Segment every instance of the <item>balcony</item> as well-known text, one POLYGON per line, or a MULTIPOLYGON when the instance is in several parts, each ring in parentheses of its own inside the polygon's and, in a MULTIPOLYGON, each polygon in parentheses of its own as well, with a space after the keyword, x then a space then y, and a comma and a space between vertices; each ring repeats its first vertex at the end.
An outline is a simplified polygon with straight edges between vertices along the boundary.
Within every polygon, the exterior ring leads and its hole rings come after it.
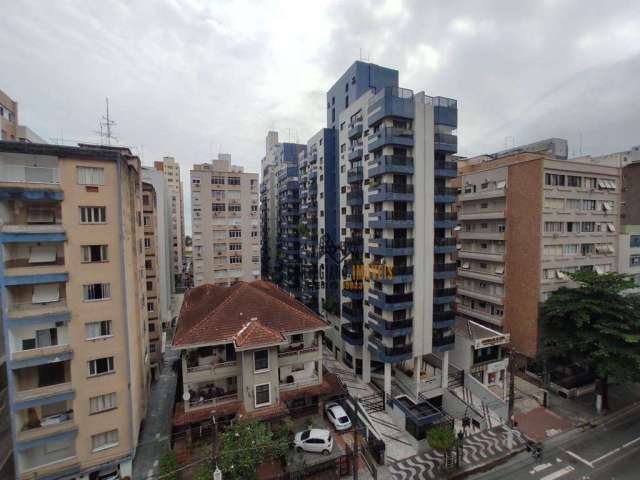
POLYGON ((238 362, 234 360, 235 361, 224 361, 219 363, 204 365, 200 365, 188 367, 185 376, 185 382, 192 383, 199 382, 203 382, 235 376, 241 375, 241 370, 238 362))
POLYGON ((369 227, 376 229, 405 229, 414 227, 413 215, 413 211, 381 211, 370 213, 369 227))
POLYGON ((210 387, 197 390, 189 390, 190 397, 189 402, 189 410, 193 409, 210 408, 229 403, 239 401, 237 390, 224 389, 220 387, 210 387))
POLYGON ((437 370, 437 374, 429 376, 426 371, 420 371, 420 381, 416 383, 413 369, 406 369, 397 367, 393 369, 393 380, 395 384, 402 392, 407 394, 414 400, 418 400, 418 397, 425 397, 428 399, 442 394, 442 378, 441 371, 437 370))
POLYGON ((449 288, 433 289, 433 304, 439 305, 455 303, 456 299, 456 289, 455 287, 449 288))
POLYGON ((434 192, 434 203, 439 204, 448 204, 455 203, 457 196, 457 189, 448 187, 435 187, 434 192))
POLYGON ((368 137, 368 145, 369 153, 386 146, 398 146, 411 147, 414 145, 413 130, 408 128, 388 127, 381 127, 378 131, 368 137))
POLYGON ((463 268, 459 268, 457 273, 459 277, 470 278, 487 282, 502 284, 504 283, 504 275, 493 274, 484 272, 473 271, 468 269, 463 268))
POLYGON ((369 188, 369 201, 373 203, 387 201, 414 201, 414 186, 410 184, 381 183, 376 185, 371 185, 369 188))
POLYGON ((62 274, 66 271, 65 262, 65 258, 62 256, 47 262, 33 262, 28 258, 21 258, 5 261, 5 277, 27 277, 37 275, 62 274))
POLYGON ((444 336, 434 336, 432 341, 433 351, 436 352, 442 352, 452 350, 454 346, 455 342, 455 333, 454 335, 444 336))
POLYGON ((369 101, 368 110, 368 127, 387 117, 407 119, 413 119, 415 115, 415 110, 413 93, 411 90, 397 87, 386 87, 377 92, 369 101))
POLYGON ((76 428, 73 412, 71 399, 56 403, 48 408, 45 415, 42 406, 29 409, 17 410, 15 418, 16 418, 17 438, 18 442, 28 442, 40 438, 59 434, 76 428))
POLYGON ((347 170, 347 182, 350 183, 361 182, 363 179, 363 167, 361 166, 356 166, 358 167, 354 167, 347 170))
POLYGON ((73 398, 74 390, 72 383, 69 380, 68 382, 56 383, 56 384, 24 389, 20 389, 14 392, 13 397, 13 401, 17 404, 23 403, 25 402, 38 403, 37 401, 47 399, 52 397, 67 398, 73 398))
POLYGON ((349 344, 353 346, 363 346, 363 333, 362 326, 354 327, 353 324, 346 324, 341 326, 341 336, 344 341, 349 344))
POLYGON ((278 361, 279 367, 319 360, 322 356, 318 343, 314 343, 309 345, 302 345, 299 347, 291 347, 287 350, 278 351, 278 361))
POLYGON ((464 296, 482 301, 488 302, 499 305, 504 305, 504 300, 502 296, 496 295, 488 291, 483 292, 474 290, 470 290, 465 288, 458 288, 458 294, 464 296))
POLYGON ((0 182, 15 183, 20 183, 47 184, 56 185, 60 183, 59 176, 59 172, 57 167, 32 166, 24 165, 6 164, 0 166, 0 182))
POLYGON ((392 239, 378 238, 370 239, 369 253, 384 256, 395 256, 414 255, 414 239, 410 238, 392 239))
POLYGON ((390 311, 403 310, 413 308, 413 292, 405 293, 398 293, 394 294, 390 293, 384 293, 378 290, 370 289, 368 300, 370 304, 383 310, 390 311))
POLYGON ((368 317, 369 318, 368 323, 369 327, 384 337, 389 337, 410 335, 413 330, 413 320, 412 318, 397 320, 386 320, 381 316, 372 312, 369 312, 368 317))
POLYGON ((441 133, 434 133, 434 144, 435 150, 443 151, 451 153, 457 152, 458 144, 458 139, 456 135, 441 133))
POLYGON ((280 382, 279 387, 280 392, 288 391, 320 384, 319 376, 315 370, 312 375, 307 377, 301 377, 296 379, 296 377, 292 375, 289 376, 288 380, 292 380, 287 382, 280 382))
POLYGON ((458 257, 460 258, 473 259, 477 260, 499 262, 504 262, 504 252, 495 252, 483 250, 476 251, 458 250, 458 257))
POLYGON ((358 205, 362 205, 363 203, 363 190, 359 189, 352 189, 352 191, 348 192, 346 195, 347 205, 351 206, 358 205))
POLYGON ((414 161, 413 157, 406 156, 387 155, 376 158, 368 163, 368 176, 373 177, 389 173, 412 174, 414 173, 414 161))
POLYGON ((358 122, 354 124, 349 124, 348 131, 348 138, 351 139, 356 138, 362 135, 363 129, 362 118, 360 118, 358 122))
POLYGON ((473 309, 460 303, 458 303, 456 308, 458 313, 474 319, 478 319, 492 324, 501 327, 503 324, 503 318, 499 316, 491 314, 490 312, 481 310, 473 309))
POLYGON ((435 177, 454 178, 457 176, 457 162, 440 161, 436 161, 434 165, 435 169, 435 177))
POLYGON ((434 240, 434 254, 440 254, 453 253, 457 251, 457 242, 456 238, 450 237, 436 237, 434 240))
POLYGON ((31 360, 30 364, 34 363, 34 360, 37 364, 37 360, 43 357, 53 357, 62 358, 70 356, 72 353, 72 347, 68 344, 60 344, 58 345, 54 345, 38 347, 32 349, 17 351, 12 351, 11 356, 12 363, 15 365, 19 365, 23 362, 29 361, 31 360))
POLYGON ((489 211, 485 209, 480 211, 475 210, 467 208, 463 208, 459 213, 459 218, 461 221, 468 220, 501 220, 505 219, 505 209, 493 210, 489 211))
POLYGON ((456 263, 451 262, 449 263, 435 263, 433 267, 434 273, 433 279, 448 279, 455 278, 456 274, 457 267, 456 263))
POLYGON ((59 478, 76 478, 80 472, 80 465, 76 453, 75 443, 76 445, 77 428, 57 434, 55 438, 55 449, 50 448, 54 442, 45 442, 40 439, 29 442, 20 443, 15 454, 20 465, 20 480, 31 480, 59 478))
POLYGON ((363 227, 363 215, 361 214, 352 214, 346 216, 345 223, 346 228, 355 229, 362 229, 363 227))
POLYGON ((382 271, 380 272, 376 272, 372 271, 370 275, 372 279, 379 282, 383 284, 391 284, 408 283, 413 281, 413 266, 391 266, 391 275, 388 275, 382 271))
POLYGON ((346 320, 354 323, 363 322, 363 309, 361 305, 354 304, 351 302, 342 304, 342 317, 346 320))
POLYGON ((457 226, 457 214, 450 212, 434 212, 434 227, 444 229, 451 229, 457 226))
POLYGON ((348 155, 348 160, 352 162, 356 161, 361 159, 363 154, 363 148, 362 143, 351 148, 350 149, 348 155))
POLYGON ((505 234, 504 232, 489 232, 485 233, 470 231, 460 231, 457 236, 461 239, 489 240, 504 240, 505 234))
POLYGON ((382 343, 382 341, 372 336, 370 336, 368 340, 368 348, 372 355, 373 359, 386 363, 399 363, 411 359, 413 356, 413 351, 412 344, 407 344, 399 346, 387 346, 382 343))

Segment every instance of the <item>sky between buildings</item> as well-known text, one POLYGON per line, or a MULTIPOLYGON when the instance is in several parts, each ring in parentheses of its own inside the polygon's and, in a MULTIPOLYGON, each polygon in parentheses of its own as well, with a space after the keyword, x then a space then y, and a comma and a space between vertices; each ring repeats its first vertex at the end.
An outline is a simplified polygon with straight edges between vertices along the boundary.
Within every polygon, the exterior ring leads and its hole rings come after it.
POLYGON ((348 1, 252 1, 184 0, 144 1, 18 0, 4 3, 0 17, 0 88, 20 103, 20 120, 49 141, 97 141, 98 119, 104 112, 104 97, 109 96, 118 142, 133 147, 147 165, 169 154, 180 160, 185 187, 186 217, 189 210, 189 167, 228 151, 248 171, 258 171, 267 129, 279 130, 282 141, 304 142, 326 122, 325 92, 352 62, 360 58, 400 70, 400 86, 459 100, 459 146, 461 155, 475 155, 552 136, 568 138, 572 155, 623 150, 640 143, 640 3, 636 1, 555 0, 455 1, 396 0, 348 1))

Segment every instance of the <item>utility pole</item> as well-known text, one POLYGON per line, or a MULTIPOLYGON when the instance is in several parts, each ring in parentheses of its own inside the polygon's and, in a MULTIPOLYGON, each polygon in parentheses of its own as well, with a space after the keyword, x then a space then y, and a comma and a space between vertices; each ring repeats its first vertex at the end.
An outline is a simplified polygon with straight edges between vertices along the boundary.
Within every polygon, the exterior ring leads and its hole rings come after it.
POLYGON ((354 436, 353 461, 353 479, 356 480, 358 479, 358 420, 359 400, 357 396, 355 399, 355 417, 353 425, 354 436))

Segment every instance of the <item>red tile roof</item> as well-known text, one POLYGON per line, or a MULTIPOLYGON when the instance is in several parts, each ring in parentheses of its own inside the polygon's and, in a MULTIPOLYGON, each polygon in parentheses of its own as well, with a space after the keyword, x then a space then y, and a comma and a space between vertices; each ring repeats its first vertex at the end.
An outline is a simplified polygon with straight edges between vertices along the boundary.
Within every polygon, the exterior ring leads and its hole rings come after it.
POLYGON ((234 342, 236 349, 243 349, 257 347, 267 345, 272 345, 282 343, 286 341, 285 337, 277 331, 261 323, 257 318, 254 318, 243 326, 239 332, 234 337, 234 342))
POLYGON ((188 290, 185 296, 180 313, 174 340, 174 346, 205 345, 219 343, 233 342, 242 330, 248 330, 247 324, 254 319, 255 326, 248 333, 248 338, 265 339, 269 337, 275 339, 273 333, 266 334, 267 330, 280 335, 311 330, 324 329, 328 327, 327 323, 303 304, 278 287, 269 282, 259 280, 250 283, 238 282, 229 287, 207 284, 188 290))

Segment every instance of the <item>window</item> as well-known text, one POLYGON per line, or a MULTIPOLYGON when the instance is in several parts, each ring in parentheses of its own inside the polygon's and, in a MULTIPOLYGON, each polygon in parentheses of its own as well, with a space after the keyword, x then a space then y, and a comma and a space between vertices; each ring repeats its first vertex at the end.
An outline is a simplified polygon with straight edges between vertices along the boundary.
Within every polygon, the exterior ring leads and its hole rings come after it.
POLYGON ((556 174, 546 173, 545 176, 545 185, 552 186, 564 186, 565 184, 565 176, 556 174))
POLYGON ((579 199, 567 199, 567 201, 566 208, 572 210, 581 210, 582 204, 581 200, 579 199))
POLYGON ((240 212, 241 210, 241 205, 239 204, 230 204, 228 210, 231 212, 240 212))
POLYGON ((594 200, 583 200, 583 210, 588 211, 594 211, 596 208, 596 201, 594 200))
POLYGON ((630 238, 630 246, 631 248, 640 247, 640 235, 631 235, 630 238))
POLYGON ((152 301, 148 302, 147 303, 147 311, 149 312, 153 312, 155 308, 155 306, 154 302, 150 302, 152 301))
POLYGON ((224 185, 225 183, 225 177, 215 176, 214 175, 211 179, 211 183, 215 185, 224 185))
POLYGON ((251 205, 251 212, 257 212, 258 208, 258 206, 256 205, 251 205))
POLYGON ((269 369, 269 354, 268 350, 260 350, 254 352, 254 370, 257 372, 261 371, 265 371, 269 369))
POLYGON ((595 222, 582 222, 581 225, 581 232, 595 232, 595 222))
POLYGON ((270 383, 258 385, 255 386, 255 407, 265 406, 270 404, 270 383))
POLYGON ((593 177, 584 177, 583 179, 584 187, 588 189, 595 189, 597 184, 597 179, 593 177))
POLYGON ((289 343, 302 343, 303 341, 303 334, 295 334, 291 336, 291 342, 289 343))
POLYGON ((112 336, 112 320, 106 320, 104 321, 90 322, 85 324, 86 338, 90 340, 102 337, 112 336))
MULTIPOLYGON (((150 343, 149 345, 149 349, 150 353, 155 353, 156 351, 156 343, 150 343)), ((151 330, 152 332, 151 327, 153 327, 153 324, 150 324, 150 332, 151 330)))
POLYGON ((100 262, 104 262, 108 260, 108 253, 107 245, 86 245, 81 247, 82 253, 82 263, 100 262))
POLYGON ((89 167, 85 167, 77 166, 77 183, 80 185, 104 185, 104 168, 89 167))
POLYGON ((116 392, 105 394, 90 398, 90 414, 95 414, 103 412, 117 408, 116 399, 116 392))
POLYGON ((229 237, 232 238, 241 238, 241 230, 230 230, 229 233, 229 237))
POLYGON ((640 266, 640 255, 633 255, 631 256, 630 257, 630 266, 640 266))
POLYGON ((232 264, 238 264, 242 263, 242 256, 231 256, 229 259, 229 263, 232 264))
POLYGON ((581 187, 582 182, 582 178, 580 176, 576 176, 568 175, 567 178, 567 186, 572 187, 581 187))
POLYGON ((200 184, 200 179, 198 178, 193 178, 192 180, 192 184, 195 186, 199 186, 200 184))
POLYGON ((488 244, 486 243, 481 243, 480 245, 481 249, 486 249, 488 248, 488 244))
POLYGON ((580 233, 580 222, 567 222, 567 232, 576 233, 580 233))
POLYGON ((484 202, 480 204, 480 208, 483 209, 489 208, 488 207, 488 203, 484 202))
POLYGON ((233 251, 237 251, 242 249, 242 244, 240 243, 230 243, 229 246, 229 250, 233 251))
POLYGON ((589 255, 593 254, 594 250, 594 244, 588 244, 584 243, 586 244, 581 244, 581 255, 586 256, 584 255, 589 255))
POLYGON ((498 232, 503 233, 504 233, 506 229, 506 225, 504 224, 498 224, 497 228, 498 232))
POLYGON ((563 223, 561 222, 544 222, 544 232, 547 233, 559 233, 563 231, 563 223))
POLYGON ((149 238, 144 238, 144 247, 148 249, 149 248, 151 247, 151 239, 149 238))
POLYGON ((114 447, 118 446, 118 430, 112 430, 107 432, 96 434, 91 437, 92 445, 92 451, 95 452, 103 450, 114 447))
POLYGON ((614 202, 612 201, 602 201, 602 210, 606 212, 610 212, 613 210, 614 202))
POLYGON ((568 256, 570 256, 577 255, 578 251, 578 245, 576 244, 567 244, 563 246, 563 255, 568 256))
POLYGON ((92 301, 108 299, 110 298, 110 283, 97 283, 93 284, 83 285, 83 297, 84 301, 92 301))
POLYGON ((217 212, 224 212, 226 208, 226 205, 223 203, 212 203, 212 211, 217 212))
POLYGON ((258 256, 252 256, 252 263, 259 263, 260 261, 260 257, 258 256))
POLYGON ((256 231, 251 231, 251 236, 252 238, 256 238, 258 236, 258 232, 256 231))
POLYGON ((97 224, 106 223, 106 207, 86 207, 80 207, 80 215, 81 223, 86 224, 97 224))
POLYGON ((228 181, 227 185, 239 185, 241 184, 241 180, 240 177, 228 177, 227 181, 228 181))
POLYGON ((114 357, 106 357, 89 361, 88 364, 89 376, 95 376, 112 373, 114 372, 114 357))

